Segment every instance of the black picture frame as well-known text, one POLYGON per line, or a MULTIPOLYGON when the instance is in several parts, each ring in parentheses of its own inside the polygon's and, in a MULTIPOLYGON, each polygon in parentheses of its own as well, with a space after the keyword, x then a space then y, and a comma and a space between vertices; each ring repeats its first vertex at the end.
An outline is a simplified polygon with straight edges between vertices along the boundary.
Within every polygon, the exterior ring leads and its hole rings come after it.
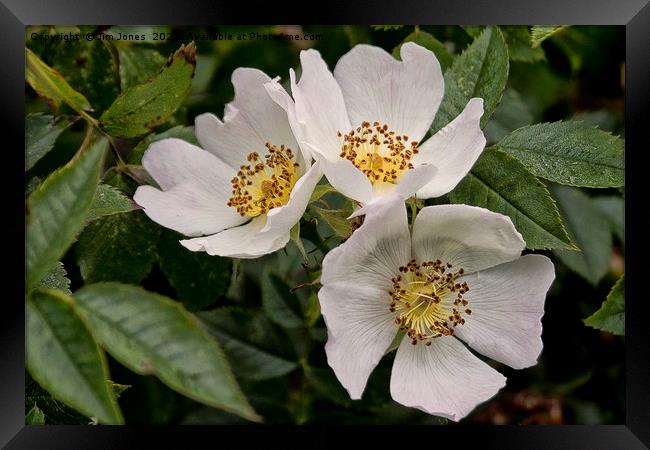
POLYGON ((2 0, 0 7, 0 75, 3 104, 0 110, 5 138, 2 181, 6 182, 4 234, 6 246, 11 247, 4 265, 4 292, 0 317, 0 445, 10 449, 36 448, 97 449, 168 447, 185 448, 199 445, 197 439, 204 438, 213 445, 227 445, 234 438, 239 448, 248 448, 254 440, 262 440, 272 448, 290 446, 294 443, 321 446, 342 442, 345 436, 358 433, 386 444, 464 446, 471 441, 482 448, 570 449, 642 449, 650 445, 650 329, 646 323, 650 310, 642 289, 647 226, 642 155, 648 144, 644 137, 650 112, 650 7, 647 0, 575 0, 570 2, 558 0, 479 0, 348 2, 342 0, 323 2, 321 9, 314 2, 257 4, 250 2, 195 0, 182 2, 169 0, 120 1, 76 0, 2 0), (626 250, 626 285, 628 302, 626 308, 626 421, 624 425, 580 426, 479 427, 474 426, 398 428, 276 427, 186 427, 24 426, 24 303, 24 267, 15 262, 24 258, 24 222, 19 221, 25 207, 22 179, 24 130, 24 42, 26 25, 53 24, 71 25, 76 24, 214 24, 218 23, 308 23, 541 24, 624 25, 626 32, 625 94, 626 98, 626 234, 629 244, 626 250), (318 437, 307 438, 306 433, 315 433, 318 437))

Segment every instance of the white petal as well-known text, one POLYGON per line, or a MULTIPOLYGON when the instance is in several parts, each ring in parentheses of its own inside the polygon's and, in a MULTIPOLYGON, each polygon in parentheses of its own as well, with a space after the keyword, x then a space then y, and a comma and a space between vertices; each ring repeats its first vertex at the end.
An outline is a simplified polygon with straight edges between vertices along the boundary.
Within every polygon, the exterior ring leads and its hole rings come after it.
POLYGON ((544 313, 544 303, 546 294, 554 278, 554 268, 552 263, 547 257, 540 255, 525 255, 517 260, 463 277, 471 290, 463 295, 469 302, 468 306, 472 311, 471 315, 462 315, 466 320, 465 324, 456 327, 456 335, 480 353, 517 369, 528 367, 535 364, 543 346, 541 336, 542 331, 541 318, 544 313))
POLYGON ((365 217, 363 225, 353 233, 348 240, 328 253, 324 258, 321 279, 323 286, 329 283, 344 282, 356 285, 373 286, 381 289, 390 290, 392 286, 391 278, 399 274, 399 268, 411 259, 410 238, 405 208, 403 200, 398 197, 393 197, 390 202, 385 202, 381 208, 374 209, 365 217))
POLYGON ((435 173, 437 169, 430 165, 425 164, 407 171, 402 177, 397 185, 392 183, 375 183, 373 186, 373 197, 371 201, 353 212, 348 219, 366 214, 371 210, 381 206, 386 201, 394 196, 398 196, 403 200, 410 198, 418 189, 428 182, 435 173))
POLYGON ((197 116, 195 120, 197 138, 202 147, 219 157, 232 167, 238 169, 246 160, 246 156, 253 151, 263 154, 266 152, 265 143, 269 142, 276 146, 284 145, 297 152, 298 145, 292 133, 286 113, 269 95, 264 85, 271 80, 267 75, 257 69, 239 68, 232 73, 232 81, 235 92, 235 99, 226 106, 223 123, 213 114, 208 113, 197 116))
POLYGON ((344 195, 352 199, 362 203, 367 203, 371 201, 373 197, 373 186, 369 179, 356 167, 347 159, 337 157, 331 161, 319 148, 308 143, 304 144, 311 152, 314 157, 321 162, 321 166, 328 181, 335 189, 344 195))
POLYGON ((434 164, 439 170, 430 182, 417 192, 417 197, 422 198, 428 198, 441 196, 453 190, 471 169, 485 147, 486 140, 480 126, 480 120, 483 113, 483 99, 473 98, 468 103, 464 110, 455 119, 424 143, 422 145, 419 152, 413 159, 413 165, 425 163, 434 164))
POLYGON ((150 186, 140 186, 134 196, 135 202, 144 208, 145 213, 154 221, 168 228, 173 229, 189 236, 196 236, 218 232, 226 228, 241 224, 244 220, 235 209, 227 206, 231 191, 230 179, 234 174, 234 170, 211 154, 182 140, 170 138, 153 143, 145 153, 142 162, 144 167, 162 189, 162 191, 150 186))
POLYGON ((406 171, 400 179, 396 189, 397 193, 405 199, 409 198, 415 194, 420 188, 428 183, 435 176, 438 171, 436 167, 432 165, 425 164, 406 171))
POLYGON ((390 129, 401 135, 408 135, 410 140, 420 141, 430 127, 444 94, 444 82, 439 62, 432 52, 414 43, 410 42, 401 46, 401 57, 402 61, 398 61, 381 48, 367 45, 357 45, 339 60, 333 74, 341 88, 352 126, 360 125, 363 121, 386 123, 390 129))
POLYGON ((413 346, 406 335, 397 351, 392 371, 390 386, 392 398, 399 403, 409 407, 414 407, 433 415, 445 417, 451 420, 458 421, 467 415, 479 404, 494 396, 505 384, 505 377, 475 356, 459 341, 452 337, 441 337, 432 340, 432 346, 426 346, 421 343, 413 346))
POLYGON ((264 85, 271 98, 281 107, 286 111, 289 123, 293 133, 300 146, 300 155, 301 159, 297 162, 302 166, 306 164, 305 171, 309 169, 312 157, 310 150, 303 144, 306 138, 306 133, 304 125, 297 120, 294 101, 278 81, 279 77, 264 85))
POLYGON ((266 224, 260 233, 268 236, 279 235, 283 233, 289 233, 290 229, 299 221, 304 213, 311 196, 316 185, 322 176, 322 172, 320 168, 319 162, 316 162, 305 175, 304 175, 297 181, 292 190, 289 201, 286 205, 272 209, 268 212, 266 224))
POLYGON ((355 285, 344 283, 334 283, 322 287, 318 294, 322 313, 328 329, 328 340, 325 348, 329 364, 339 380, 349 393, 352 399, 360 399, 369 376, 390 345, 398 330, 394 322, 395 314, 389 311, 390 297, 387 291, 366 285, 355 285))
POLYGON ((266 216, 259 216, 248 223, 244 225, 228 229, 222 232, 209 236, 180 241, 181 244, 192 251, 204 251, 211 255, 215 255, 239 258, 254 258, 271 253, 284 247, 287 243, 289 239, 289 232, 285 235, 275 236, 271 239, 258 237, 261 230, 265 225, 266 221, 266 216))
POLYGON ((291 86, 292 94, 295 101, 296 117, 299 122, 303 123, 306 132, 305 141, 318 148, 332 161, 339 155, 341 144, 336 132, 346 133, 351 128, 340 87, 322 59, 318 51, 309 49, 300 53, 302 72, 299 83, 295 82, 295 73, 290 69, 291 86))
POLYGON ((525 247, 525 242, 508 216, 502 215, 483 208, 464 205, 438 205, 424 208, 419 212, 414 224, 412 241, 413 255, 421 261, 440 259, 443 263, 451 262, 457 271, 461 266, 467 274, 517 259, 525 247))

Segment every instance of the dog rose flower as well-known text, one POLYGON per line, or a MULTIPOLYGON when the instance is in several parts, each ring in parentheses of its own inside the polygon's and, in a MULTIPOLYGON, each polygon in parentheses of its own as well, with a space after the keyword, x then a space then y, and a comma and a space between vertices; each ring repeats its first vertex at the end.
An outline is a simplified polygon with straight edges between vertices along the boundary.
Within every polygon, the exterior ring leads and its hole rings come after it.
POLYGON ((252 258, 273 252, 285 246, 290 237, 290 228, 300 220, 316 184, 322 175, 317 163, 311 166, 309 158, 304 157, 291 131, 286 112, 270 98, 264 85, 272 81, 267 75, 257 69, 239 68, 231 75, 235 91, 235 100, 226 105, 223 122, 212 114, 202 114, 196 118, 196 136, 203 149, 179 139, 165 139, 151 144, 143 158, 143 166, 160 187, 140 186, 133 197, 151 219, 164 226, 194 238, 180 241, 182 245, 193 251, 205 251, 209 254, 242 258, 252 258))
POLYGON ((546 256, 532 254, 520 256, 526 244, 508 217, 482 208, 463 205, 446 205, 425 207, 419 212, 410 233, 403 199, 391 195, 381 206, 368 212, 363 225, 344 243, 328 253, 323 262, 319 300, 328 331, 326 350, 329 365, 353 399, 360 399, 369 376, 398 334, 403 334, 393 364, 390 387, 393 399, 404 405, 457 421, 467 415, 476 405, 489 399, 505 384, 505 377, 470 352, 466 344, 478 353, 518 369, 535 365, 542 348, 541 327, 545 296, 554 278, 554 266, 546 256))
POLYGON ((444 95, 444 82, 439 62, 432 52, 410 41, 401 46, 401 62, 395 59, 383 49, 367 45, 357 45, 339 60, 332 74, 316 50, 302 51, 300 55, 302 73, 298 83, 294 71, 290 70, 293 114, 289 114, 294 132, 305 150, 321 161, 323 170, 331 185, 345 195, 366 206, 394 191, 405 199, 417 193, 418 198, 437 197, 451 191, 470 169, 484 148, 486 141, 479 124, 483 111, 483 99, 472 98, 459 116, 429 139, 421 142, 432 123, 444 95))

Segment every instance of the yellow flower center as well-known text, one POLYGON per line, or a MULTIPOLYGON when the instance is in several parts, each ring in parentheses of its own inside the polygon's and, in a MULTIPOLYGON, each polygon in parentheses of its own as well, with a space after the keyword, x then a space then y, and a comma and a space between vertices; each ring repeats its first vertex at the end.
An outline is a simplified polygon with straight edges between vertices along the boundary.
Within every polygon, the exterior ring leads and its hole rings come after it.
POLYGON ((378 122, 372 123, 365 121, 360 126, 343 135, 340 131, 336 134, 342 139, 340 157, 347 159, 366 175, 372 183, 386 182, 394 184, 406 170, 414 167, 410 161, 414 155, 418 153, 418 145, 417 141, 408 142, 408 135, 398 135, 389 129, 387 124, 382 125, 378 122))
POLYGON ((248 153, 247 159, 250 164, 242 165, 236 176, 230 181, 233 187, 232 196, 226 205, 236 208, 241 216, 255 217, 267 213, 270 209, 285 205, 288 201, 293 187, 298 179, 297 170, 299 166, 291 149, 287 148, 282 144, 279 148, 266 142, 267 153, 261 158, 257 152, 248 153))
POLYGON ((448 336, 453 335, 455 326, 464 324, 463 314, 471 315, 472 311, 468 307, 468 302, 462 295, 470 290, 466 282, 458 283, 457 279, 463 275, 464 270, 461 266, 455 273, 450 269, 454 266, 450 263, 443 264, 440 260, 424 262, 420 264, 414 259, 398 269, 402 273, 392 280, 393 288, 391 295, 390 312, 398 312, 395 322, 409 337, 413 345, 423 340, 426 345, 431 345, 431 339, 442 336, 448 336))

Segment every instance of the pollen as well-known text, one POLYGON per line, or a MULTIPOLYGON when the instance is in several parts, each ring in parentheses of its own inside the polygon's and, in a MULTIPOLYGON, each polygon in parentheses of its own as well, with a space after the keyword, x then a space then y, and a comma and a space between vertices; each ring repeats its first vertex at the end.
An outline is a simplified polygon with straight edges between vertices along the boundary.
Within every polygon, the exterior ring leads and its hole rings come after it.
POLYGON ((266 213, 273 208, 285 205, 288 201, 292 190, 298 178, 297 171, 299 166, 291 149, 284 146, 277 147, 267 142, 266 147, 267 151, 263 157, 256 152, 248 153, 247 158, 247 164, 241 165, 237 175, 231 180, 232 188, 232 196, 228 201, 227 205, 236 208, 241 216, 255 217, 266 213))
POLYGON ((418 141, 410 141, 407 135, 399 135, 389 129, 388 124, 372 123, 365 121, 360 126, 347 133, 338 132, 337 135, 341 142, 341 151, 339 156, 349 160, 356 167, 364 173, 372 183, 396 183, 405 171, 414 167, 410 161, 418 151, 418 141))
POLYGON ((389 310, 396 313, 395 323, 410 339, 413 346, 422 341, 425 345, 431 345, 431 340, 441 336, 450 336, 454 334, 455 326, 465 324, 464 314, 470 315, 471 311, 468 306, 469 302, 464 298, 464 294, 470 290, 467 282, 460 282, 459 278, 465 273, 463 267, 453 272, 453 265, 439 260, 433 261, 425 261, 420 264, 414 259, 399 268, 400 274, 391 280, 393 285, 389 310))

